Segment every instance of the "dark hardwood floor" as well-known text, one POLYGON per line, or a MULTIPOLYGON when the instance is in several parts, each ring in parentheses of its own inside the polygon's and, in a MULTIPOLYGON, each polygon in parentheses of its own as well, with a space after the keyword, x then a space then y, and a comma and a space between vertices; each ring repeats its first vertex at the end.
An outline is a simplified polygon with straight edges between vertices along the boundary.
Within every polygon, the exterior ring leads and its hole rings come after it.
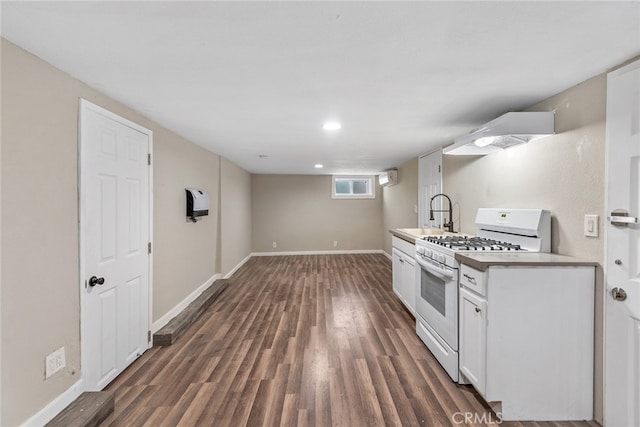
MULTIPOLYGON (((174 345, 150 349, 107 388, 116 392, 115 412, 101 425, 198 426, 284 425, 289 426, 418 426, 497 425, 498 421, 470 386, 460 386, 453 383, 415 334, 415 322, 391 290, 391 262, 381 254, 369 255, 252 257, 232 278, 227 289, 174 345)), ((502 426, 598 426, 596 422, 502 422, 502 426)))

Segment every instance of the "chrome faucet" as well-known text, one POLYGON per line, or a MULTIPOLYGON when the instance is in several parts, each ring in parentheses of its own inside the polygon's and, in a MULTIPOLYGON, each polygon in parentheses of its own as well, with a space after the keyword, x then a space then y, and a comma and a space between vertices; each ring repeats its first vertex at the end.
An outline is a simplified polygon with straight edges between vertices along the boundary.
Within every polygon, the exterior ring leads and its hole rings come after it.
POLYGON ((445 193, 440 193, 433 196, 430 200, 429 210, 430 212, 430 216, 429 220, 435 220, 434 216, 434 212, 447 212, 447 210, 434 210, 432 204, 434 199, 439 196, 443 196, 447 199, 449 203, 449 207, 448 211, 449 215, 449 222, 443 222, 443 228, 450 232, 454 232, 454 225, 452 216, 452 203, 450 199, 445 193))

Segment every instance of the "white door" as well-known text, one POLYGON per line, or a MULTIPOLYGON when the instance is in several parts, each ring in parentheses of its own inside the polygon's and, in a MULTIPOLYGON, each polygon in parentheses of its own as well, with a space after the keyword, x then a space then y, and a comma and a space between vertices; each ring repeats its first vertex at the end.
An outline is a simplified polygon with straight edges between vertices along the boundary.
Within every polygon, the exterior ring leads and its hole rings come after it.
POLYGON ((85 390, 101 390, 149 347, 148 333, 149 329, 150 233, 150 166, 151 132, 86 101, 81 99, 80 130, 80 165, 81 187, 80 193, 81 249, 81 338, 82 370, 85 390))
MULTIPOLYGON (((421 228, 441 227, 443 222, 442 220, 443 216, 440 212, 434 212, 434 220, 430 220, 430 206, 431 198, 441 192, 442 183, 442 150, 438 151, 419 157, 419 213, 418 226, 421 228)), ((441 196, 432 202, 433 210, 440 210, 443 205, 441 196)), ((445 219, 449 222, 449 217, 445 219)))
POLYGON ((610 427, 640 426, 640 225, 633 221, 640 216, 640 60, 609 74, 607 91, 607 206, 606 249, 605 341, 605 426, 610 427))

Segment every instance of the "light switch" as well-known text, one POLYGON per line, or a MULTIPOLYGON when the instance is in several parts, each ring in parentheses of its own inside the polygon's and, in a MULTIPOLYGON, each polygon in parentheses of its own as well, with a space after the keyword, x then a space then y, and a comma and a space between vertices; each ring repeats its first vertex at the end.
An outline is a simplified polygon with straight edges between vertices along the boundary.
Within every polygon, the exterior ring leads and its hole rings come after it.
POLYGON ((584 235, 588 237, 598 237, 598 215, 591 215, 587 214, 584 218, 584 235))

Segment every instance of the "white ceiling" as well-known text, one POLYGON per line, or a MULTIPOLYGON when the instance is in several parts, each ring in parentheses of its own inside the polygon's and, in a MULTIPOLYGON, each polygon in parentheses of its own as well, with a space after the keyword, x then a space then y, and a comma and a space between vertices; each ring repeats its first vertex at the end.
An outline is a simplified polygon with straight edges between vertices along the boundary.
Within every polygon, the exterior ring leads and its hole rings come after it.
POLYGON ((457 2, 324 2, 1 2, 2 36, 95 88, 196 143, 226 157, 251 172, 300 174, 373 173, 402 164, 411 158, 452 142, 454 138, 505 112, 518 111, 600 73, 640 53, 640 2, 579 1, 561 2, 457 2), (335 118, 343 123, 342 130, 329 134, 321 129, 323 121, 335 118), (326 165, 322 170, 313 169, 316 162, 326 165))

